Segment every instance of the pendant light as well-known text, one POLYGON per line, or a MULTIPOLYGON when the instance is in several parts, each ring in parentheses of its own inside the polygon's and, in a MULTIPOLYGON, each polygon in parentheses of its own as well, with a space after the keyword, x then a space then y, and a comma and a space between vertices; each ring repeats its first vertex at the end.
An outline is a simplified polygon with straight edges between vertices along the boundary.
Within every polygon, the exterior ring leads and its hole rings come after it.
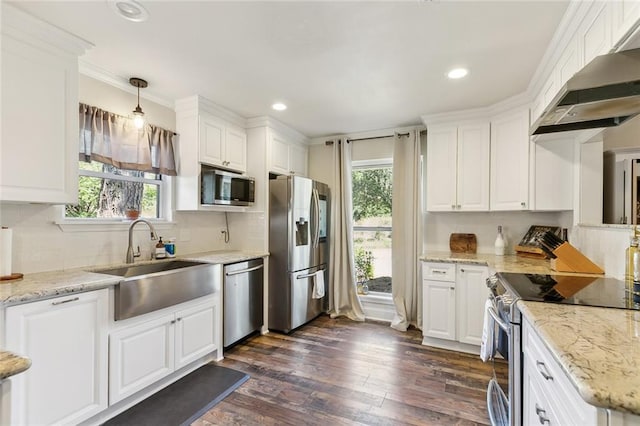
POLYGON ((133 111, 134 120, 134 124, 136 128, 140 129, 144 126, 145 122, 144 113, 141 108, 139 100, 140 88, 146 88, 148 85, 147 81, 139 78, 132 77, 129 81, 132 86, 137 87, 137 98, 138 100, 136 108, 133 111))

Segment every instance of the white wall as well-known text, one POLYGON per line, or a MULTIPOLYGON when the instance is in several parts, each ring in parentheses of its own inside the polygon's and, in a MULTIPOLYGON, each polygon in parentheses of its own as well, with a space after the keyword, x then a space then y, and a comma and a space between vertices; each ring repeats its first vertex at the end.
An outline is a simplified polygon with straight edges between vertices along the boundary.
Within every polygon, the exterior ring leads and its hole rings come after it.
MULTIPOLYGON (((55 222, 61 219, 59 207, 44 205, 0 203, 0 225, 13 228, 13 272, 28 273, 75 268, 93 268, 98 266, 125 262, 128 235, 126 227, 105 231, 64 232, 55 222)), ((262 234, 254 231, 260 224, 260 214, 232 213, 228 214, 231 240, 225 245, 221 231, 225 226, 224 212, 176 212, 173 217, 175 225, 162 227, 158 232, 164 239, 175 236, 177 254, 181 255, 213 250, 240 249, 261 250, 264 245, 262 234)), ((137 103, 136 96, 86 76, 80 76, 79 97, 81 102, 96 106, 123 115, 129 115, 137 103)), ((169 129, 175 130, 175 112, 171 109, 141 98, 141 106, 150 123, 169 129)), ((137 225, 133 245, 139 245, 145 258, 150 258, 151 244, 149 234, 144 225, 137 225)))

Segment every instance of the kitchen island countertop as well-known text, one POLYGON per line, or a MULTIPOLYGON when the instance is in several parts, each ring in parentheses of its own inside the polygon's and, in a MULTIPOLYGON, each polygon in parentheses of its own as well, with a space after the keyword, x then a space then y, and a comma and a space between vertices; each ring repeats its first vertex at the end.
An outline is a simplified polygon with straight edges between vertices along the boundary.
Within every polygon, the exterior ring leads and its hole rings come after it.
POLYGON ((640 365, 640 311, 620 309, 521 301, 517 304, 525 317, 534 328, 576 389, 586 402, 595 406, 640 415, 640 393, 639 389, 640 365))
POLYGON ((4 351, 0 350, 0 381, 22 372, 28 369, 31 365, 30 359, 18 355, 8 351, 4 351))

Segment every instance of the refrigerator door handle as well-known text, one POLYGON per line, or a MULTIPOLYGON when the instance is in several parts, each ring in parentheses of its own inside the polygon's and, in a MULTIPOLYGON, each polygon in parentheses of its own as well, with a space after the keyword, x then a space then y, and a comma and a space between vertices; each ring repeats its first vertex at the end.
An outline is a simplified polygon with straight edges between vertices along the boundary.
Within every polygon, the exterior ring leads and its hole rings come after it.
POLYGON ((318 247, 319 243, 319 238, 320 230, 319 228, 320 224, 320 220, 319 216, 320 212, 319 205, 319 199, 318 190, 314 188, 312 192, 313 193, 314 215, 315 217, 314 224, 313 247, 318 247))

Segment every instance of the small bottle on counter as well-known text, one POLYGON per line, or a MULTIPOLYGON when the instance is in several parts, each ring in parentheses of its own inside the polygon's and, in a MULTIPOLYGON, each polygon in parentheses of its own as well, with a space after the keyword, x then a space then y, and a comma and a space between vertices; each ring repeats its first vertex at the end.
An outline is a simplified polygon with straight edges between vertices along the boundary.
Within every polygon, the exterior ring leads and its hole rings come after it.
POLYGON ((502 226, 498 226, 498 231, 496 239, 494 244, 495 250, 495 254, 499 256, 501 256, 505 255, 505 250, 506 242, 503 235, 502 230, 502 226))
POLYGON ((158 259, 163 259, 167 256, 166 255, 165 245, 162 240, 162 237, 160 237, 155 249, 155 258, 158 259))
POLYGON ((167 257, 171 258, 175 257, 175 238, 169 238, 165 244, 165 248, 166 254, 167 257))

